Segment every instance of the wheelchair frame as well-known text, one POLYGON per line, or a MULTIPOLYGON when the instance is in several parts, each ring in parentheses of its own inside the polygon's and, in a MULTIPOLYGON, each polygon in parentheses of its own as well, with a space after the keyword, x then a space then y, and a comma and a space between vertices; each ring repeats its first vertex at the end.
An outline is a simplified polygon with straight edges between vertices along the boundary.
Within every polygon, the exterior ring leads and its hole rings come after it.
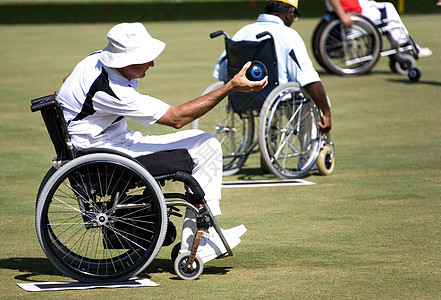
MULTIPOLYGON (((321 113, 315 103, 305 90, 296 83, 289 83, 278 86, 278 75, 275 73, 275 83, 260 106, 246 106, 236 110, 230 97, 222 102, 205 115, 191 124, 193 128, 198 128, 211 133, 221 142, 223 150, 223 175, 228 176, 237 173, 244 164, 250 154, 261 152, 261 166, 264 172, 271 173, 281 179, 291 179, 305 177, 310 170, 316 166, 321 174, 328 175, 333 172, 335 161, 334 146, 329 137, 322 142, 317 123, 321 120, 321 113), (306 136, 300 137, 301 129, 308 120, 310 132, 306 136), (256 128, 254 118, 258 118, 258 128, 256 128), (255 131, 257 131, 258 137, 254 139, 255 131)), ((224 34, 226 47, 231 40, 225 31, 218 31, 209 35, 212 39, 224 34)), ((276 61, 273 38, 269 32, 263 32, 255 36, 259 39, 268 36, 272 43, 274 59, 276 61)), ((202 94, 206 94, 222 86, 223 82, 219 81, 209 86, 202 94)), ((254 55, 246 60, 259 60, 258 54, 254 55)))
POLYGON ((388 36, 388 31, 392 28, 402 28, 392 22, 386 25, 387 19, 382 20, 381 24, 375 24, 365 16, 355 13, 351 13, 354 23, 351 28, 345 28, 335 13, 326 13, 321 19, 314 31, 312 39, 312 46, 314 55, 318 63, 328 72, 343 76, 353 76, 365 74, 370 71, 381 57, 388 56, 390 59, 389 64, 390 68, 393 72, 408 76, 411 81, 418 81, 421 75, 421 71, 416 67, 417 51, 416 46, 412 39, 406 34, 410 44, 406 46, 392 45, 391 49, 383 50, 383 36, 388 36))
MULTIPOLYGON (((55 94, 31 100, 31 112, 40 111, 57 154, 38 191, 36 209, 36 227, 38 239, 44 252, 53 265, 64 274, 81 282, 124 281, 142 272, 154 259, 163 245, 171 245, 176 239, 176 229, 169 219, 172 215, 180 217, 178 206, 190 209, 196 214, 198 228, 191 251, 178 254, 181 245, 177 243, 171 252, 175 271, 180 278, 187 280, 197 279, 201 275, 204 265, 197 252, 202 232, 212 225, 220 237, 227 251, 218 258, 234 255, 204 198, 204 193, 196 180, 185 170, 150 173, 147 168, 135 159, 123 153, 107 149, 89 149, 75 153, 72 146, 63 114, 55 94), (169 180, 183 182, 186 193, 162 193, 161 187, 169 180), (204 207, 199 209, 192 203, 201 203, 204 207)), ((145 157, 148 165, 159 157, 154 153, 145 157)), ((174 156, 173 152, 159 154, 174 156)))

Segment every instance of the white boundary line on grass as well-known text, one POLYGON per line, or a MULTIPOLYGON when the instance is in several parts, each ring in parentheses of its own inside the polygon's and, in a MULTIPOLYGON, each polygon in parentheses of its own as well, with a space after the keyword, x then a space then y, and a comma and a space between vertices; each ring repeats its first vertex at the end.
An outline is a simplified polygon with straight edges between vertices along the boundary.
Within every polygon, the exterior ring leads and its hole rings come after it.
POLYGON ((222 184, 222 188, 238 188, 259 187, 272 187, 283 186, 306 185, 314 185, 315 183, 308 181, 300 179, 295 179, 291 180, 266 180, 244 181, 239 181, 223 182, 222 184))
POLYGON ((102 283, 82 283, 77 281, 57 282, 50 282, 28 283, 17 283, 17 285, 26 291, 31 292, 49 291, 70 290, 97 289, 95 288, 121 288, 136 287, 159 286, 159 284, 154 282, 147 278, 137 278, 122 282, 102 283))

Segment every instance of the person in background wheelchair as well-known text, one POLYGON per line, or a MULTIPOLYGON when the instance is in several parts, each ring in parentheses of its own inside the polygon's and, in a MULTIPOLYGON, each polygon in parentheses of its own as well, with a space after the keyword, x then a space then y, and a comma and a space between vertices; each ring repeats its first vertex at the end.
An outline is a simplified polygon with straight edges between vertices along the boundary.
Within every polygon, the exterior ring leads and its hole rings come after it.
MULTIPOLYGON (((393 26, 387 30, 388 34, 388 38, 393 48, 409 45, 409 34, 398 13, 393 4, 388 2, 379 2, 368 0, 326 0, 326 7, 328 11, 335 12, 345 27, 352 27, 353 21, 348 13, 358 13, 368 18, 375 24, 380 24, 384 25, 391 24, 395 24, 398 26, 393 26), (386 24, 382 24, 385 20, 386 24)), ((415 45, 417 50, 417 57, 420 58, 431 56, 433 52, 428 48, 415 45)))
MULTIPOLYGON (((122 23, 111 28, 107 35, 108 46, 102 50, 92 54, 77 64, 71 74, 66 77, 57 97, 61 105, 75 151, 90 148, 106 148, 120 151, 134 157, 138 157, 156 152, 177 149, 187 149, 194 162, 193 176, 198 182, 205 193, 205 199, 214 216, 221 214, 220 206, 222 173, 222 154, 219 142, 210 134, 197 130, 186 130, 159 136, 143 135, 139 132, 134 132, 127 129, 126 118, 131 119, 147 127, 156 123, 178 129, 198 118, 211 109, 230 93, 234 91, 252 92, 262 89, 267 83, 267 78, 257 82, 246 79, 245 73, 250 64, 245 64, 241 71, 227 84, 213 92, 177 106, 171 106, 156 98, 137 92, 137 79, 145 77, 148 69, 154 66, 154 61, 164 49, 165 43, 152 37, 141 23, 122 23)), ((197 252, 204 262, 215 258, 224 252, 223 244, 211 226, 204 234, 197 252)), ((190 251, 196 230, 195 213, 187 208, 184 220, 181 245, 181 251, 190 251)), ((240 243, 240 237, 247 229, 242 225, 223 232, 231 248, 240 243)))
MULTIPOLYGON (((328 103, 325 90, 318 75, 313 66, 306 49, 304 42, 298 33, 289 26, 299 18, 298 4, 298 0, 271 0, 266 3, 264 10, 264 14, 259 15, 256 23, 246 25, 235 34, 231 39, 235 41, 257 41, 256 35, 266 31, 272 35, 275 42, 275 47, 278 63, 279 85, 289 82, 297 82, 306 89, 323 113, 323 117, 319 126, 324 138, 331 129, 331 110, 328 103)), ((213 76, 221 81, 228 82, 226 50, 224 51, 218 61, 213 72, 213 76)))

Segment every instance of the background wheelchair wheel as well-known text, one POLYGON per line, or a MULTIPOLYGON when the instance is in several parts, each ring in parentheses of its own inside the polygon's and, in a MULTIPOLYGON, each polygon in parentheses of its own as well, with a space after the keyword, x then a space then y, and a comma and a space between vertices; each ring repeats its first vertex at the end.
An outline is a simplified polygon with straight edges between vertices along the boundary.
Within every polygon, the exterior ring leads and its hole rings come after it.
POLYGON ((274 89, 268 96, 262 108, 259 119, 259 145, 263 160, 267 168, 277 177, 283 179, 291 179, 304 177, 315 162, 320 149, 321 137, 318 127, 318 123, 321 119, 319 110, 306 92, 296 83, 290 82, 274 89))
POLYGON ((317 158, 317 166, 318 170, 321 175, 329 175, 333 173, 335 165, 335 156, 333 152, 332 146, 328 144, 326 144, 320 152, 317 158))
POLYGON ((144 270, 156 256, 162 246, 167 230, 167 213, 164 198, 158 185, 151 175, 138 163, 130 159, 114 154, 97 153, 87 155, 74 159, 55 172, 43 189, 37 202, 36 219, 37 236, 44 252, 53 265, 66 275, 83 282, 118 281, 126 280, 144 270))
MULTIPOLYGON (((221 143, 223 154, 223 176, 229 176, 237 173, 244 164, 248 157, 244 152, 252 146, 254 135, 254 121, 252 111, 245 111, 240 115, 234 112, 229 102, 225 99, 206 114, 197 120, 191 123, 191 127, 200 129, 208 133, 212 133, 221 143)), ((218 81, 208 87, 202 94, 202 96, 223 86, 223 82, 218 81)))
POLYGON ((203 261, 202 260, 198 254, 196 254, 196 257, 194 262, 191 267, 190 265, 187 269, 186 264, 190 255, 190 252, 185 252, 187 253, 183 253, 179 254, 174 262, 174 267, 175 271, 178 276, 179 277, 184 280, 194 280, 199 278, 203 271, 204 267, 203 261))
POLYGON ((329 72, 332 72, 323 61, 321 56, 320 55, 319 47, 320 43, 320 38, 323 31, 325 27, 326 27, 330 20, 331 16, 332 15, 328 14, 324 16, 316 27, 313 33, 312 40, 312 44, 313 54, 316 60, 319 64, 322 67, 329 72))
POLYGON ((409 71, 412 69, 416 68, 416 61, 414 57, 412 55, 408 54, 400 54, 400 59, 393 59, 393 57, 390 61, 390 66, 391 70, 399 74, 404 75, 408 75, 409 71))
POLYGON ((313 51, 319 63, 329 72, 340 75, 361 75, 366 73, 375 65, 379 58, 382 47, 382 39, 380 34, 373 23, 363 16, 356 14, 352 14, 352 18, 355 22, 351 28, 345 28, 338 18, 332 19, 324 25, 318 27, 313 38, 313 51))

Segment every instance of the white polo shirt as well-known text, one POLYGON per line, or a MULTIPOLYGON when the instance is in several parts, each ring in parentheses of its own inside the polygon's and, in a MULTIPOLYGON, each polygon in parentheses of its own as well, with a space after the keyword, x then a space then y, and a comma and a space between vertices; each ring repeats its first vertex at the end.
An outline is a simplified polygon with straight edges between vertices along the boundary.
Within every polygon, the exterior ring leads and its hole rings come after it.
POLYGON ((87 57, 78 64, 62 86, 58 94, 58 98, 63 109, 64 116, 68 124, 68 128, 74 147, 78 150, 93 147, 103 147, 111 141, 124 138, 127 128, 126 118, 131 119, 147 127, 155 123, 166 113, 170 106, 162 101, 153 97, 141 94, 136 91, 138 81, 134 80, 129 81, 114 69, 106 67, 99 61, 99 51, 87 57))
MULTIPOLYGON (((273 35, 275 42, 275 48, 278 62, 279 84, 295 81, 304 86, 310 83, 320 81, 320 77, 314 68, 305 46, 304 42, 298 33, 293 29, 286 26, 280 18, 274 15, 264 14, 260 14, 256 23, 250 24, 245 26, 241 29, 233 36, 232 40, 237 41, 257 41, 256 35, 265 31, 269 32, 273 35)), ((227 81, 227 61, 225 60, 226 52, 224 51, 218 61, 213 72, 213 76, 218 79, 223 81, 227 81)))

